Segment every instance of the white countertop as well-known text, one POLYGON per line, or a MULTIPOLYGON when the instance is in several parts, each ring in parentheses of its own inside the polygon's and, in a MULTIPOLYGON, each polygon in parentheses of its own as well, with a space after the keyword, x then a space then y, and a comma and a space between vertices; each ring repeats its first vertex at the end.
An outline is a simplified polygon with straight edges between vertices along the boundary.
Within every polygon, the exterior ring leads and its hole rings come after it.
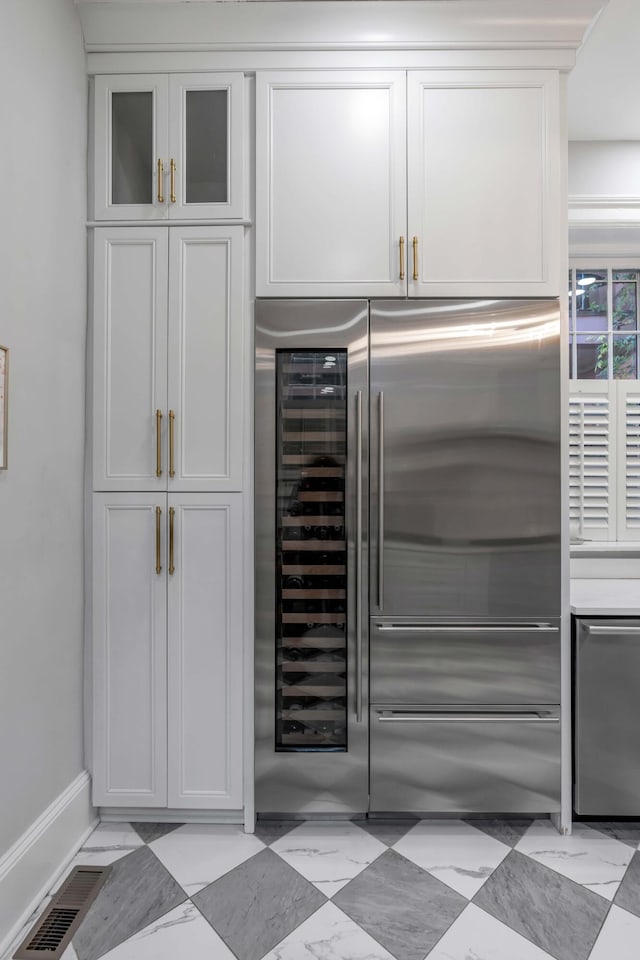
POLYGON ((640 616, 640 579, 571 579, 570 595, 571 609, 572 613, 584 616, 640 616))

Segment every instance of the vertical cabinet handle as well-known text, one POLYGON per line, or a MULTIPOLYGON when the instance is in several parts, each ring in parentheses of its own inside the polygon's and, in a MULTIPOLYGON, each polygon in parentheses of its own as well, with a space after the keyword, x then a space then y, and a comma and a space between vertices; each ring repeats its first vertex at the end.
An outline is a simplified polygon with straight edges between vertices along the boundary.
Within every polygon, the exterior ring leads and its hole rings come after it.
POLYGON ((173 410, 169 410, 169 475, 172 479, 175 475, 174 456, 174 428, 175 414, 173 410))
POLYGON ((405 239, 402 235, 399 240, 399 249, 400 265, 399 278, 401 281, 405 279, 405 239))
POLYGON ((163 414, 158 408, 156 411, 156 476, 159 477, 162 475, 162 453, 161 444, 162 420, 163 414))
POLYGON ((382 611, 384 603, 384 468, 385 464, 384 459, 384 393, 380 392, 378 398, 378 445, 379 449, 378 470, 378 608, 382 611))
POLYGON ((412 240, 413 254, 413 280, 416 281, 418 280, 418 239, 415 235, 412 240))
POLYGON ((362 391, 357 391, 356 396, 356 572, 355 585, 356 595, 355 599, 356 661, 355 677, 356 681, 356 720, 359 724, 362 720, 362 598, 363 579, 362 574, 362 519, 363 475, 362 452, 362 391))
POLYGON ((171 157, 170 164, 170 199, 171 203, 176 203, 175 184, 176 162, 171 157))
POLYGON ((156 558, 156 574, 160 574, 162 570, 161 561, 161 518, 162 510, 158 505, 155 509, 155 519, 156 525, 155 536, 156 558))
POLYGON ((174 560, 174 525, 175 509, 172 507, 169 508, 169 559, 168 574, 173 575, 175 571, 174 560))
POLYGON ((162 159, 159 158, 157 161, 157 200, 160 204, 164 203, 163 184, 164 167, 162 159))

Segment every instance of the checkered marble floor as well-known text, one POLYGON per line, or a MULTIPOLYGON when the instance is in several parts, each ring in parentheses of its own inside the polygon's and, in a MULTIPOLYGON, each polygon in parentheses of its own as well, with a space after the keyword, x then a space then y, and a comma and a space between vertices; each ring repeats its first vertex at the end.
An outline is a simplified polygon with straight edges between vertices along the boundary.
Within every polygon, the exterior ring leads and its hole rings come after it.
POLYGON ((407 820, 367 822, 259 822, 254 836, 234 825, 100 824, 73 863, 112 864, 110 875, 64 955, 65 960, 388 960, 579 960, 639 960, 640 948, 640 822, 576 824, 572 837, 561 837, 547 820, 407 820))

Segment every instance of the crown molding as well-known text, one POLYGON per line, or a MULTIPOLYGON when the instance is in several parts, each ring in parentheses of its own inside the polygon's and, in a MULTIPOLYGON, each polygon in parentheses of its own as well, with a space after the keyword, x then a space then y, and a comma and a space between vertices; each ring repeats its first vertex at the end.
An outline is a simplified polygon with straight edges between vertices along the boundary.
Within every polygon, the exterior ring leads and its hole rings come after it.
POLYGON ((607 0, 430 0, 297 0, 264 0, 260 2, 192 2, 124 0, 78 0, 77 6, 82 24, 87 52, 324 50, 441 50, 559 49, 566 56, 566 49, 577 50, 607 0))

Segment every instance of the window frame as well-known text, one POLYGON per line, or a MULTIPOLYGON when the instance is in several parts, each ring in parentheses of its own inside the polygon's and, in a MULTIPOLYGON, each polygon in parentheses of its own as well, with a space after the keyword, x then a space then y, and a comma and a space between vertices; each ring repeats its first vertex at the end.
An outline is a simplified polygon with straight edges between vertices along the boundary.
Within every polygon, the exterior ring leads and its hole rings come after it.
MULTIPOLYGON (((570 382, 614 381, 618 379, 625 382, 640 380, 640 257, 613 257, 609 255, 600 257, 591 256, 579 257, 570 257, 568 267, 568 345, 570 365, 568 374, 570 382), (577 272, 587 272, 591 270, 607 270, 607 329, 600 334, 607 337, 607 377, 582 378, 578 376, 578 336, 589 332, 577 330, 577 284, 575 280, 577 272), (613 373, 613 337, 616 332, 613 326, 613 283, 622 281, 613 281, 613 271, 638 271, 638 277, 636 291, 636 329, 627 331, 625 335, 634 335, 636 340, 636 376, 629 378, 614 378, 613 373)), ((592 335, 597 335, 600 331, 595 331, 592 335)))

